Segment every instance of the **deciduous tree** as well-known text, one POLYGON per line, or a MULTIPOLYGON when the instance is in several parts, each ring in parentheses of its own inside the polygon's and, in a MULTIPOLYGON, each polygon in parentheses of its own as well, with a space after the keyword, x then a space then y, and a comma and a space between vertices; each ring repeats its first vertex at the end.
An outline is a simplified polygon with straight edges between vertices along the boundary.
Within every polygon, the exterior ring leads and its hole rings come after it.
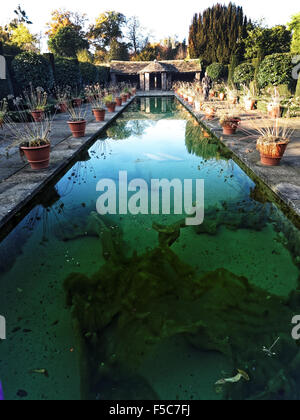
POLYGON ((90 48, 87 40, 83 38, 83 36, 72 26, 67 26, 65 27, 61 27, 56 34, 51 37, 48 42, 49 47, 50 51, 59 56, 64 57, 76 57, 78 51, 90 48))
POLYGON ((126 22, 126 19, 124 15, 118 12, 112 11, 108 11, 103 13, 96 19, 96 23, 90 27, 88 34, 89 38, 96 47, 98 49, 108 48, 113 40, 118 40, 122 39, 123 35, 123 27, 126 22))
POLYGON ((59 9, 53 11, 51 15, 52 17, 51 21, 47 25, 48 29, 46 35, 50 37, 54 36, 62 27, 71 27, 75 30, 82 35, 82 32, 87 21, 87 17, 85 14, 81 14, 74 12, 68 11, 64 9, 59 9))
POLYGON ((286 53, 290 51, 291 45, 291 31, 286 28, 286 26, 282 25, 277 26, 270 28, 262 27, 260 24, 253 29, 249 30, 247 38, 245 38, 245 57, 251 59, 263 58, 266 56, 271 55, 277 53, 286 53))

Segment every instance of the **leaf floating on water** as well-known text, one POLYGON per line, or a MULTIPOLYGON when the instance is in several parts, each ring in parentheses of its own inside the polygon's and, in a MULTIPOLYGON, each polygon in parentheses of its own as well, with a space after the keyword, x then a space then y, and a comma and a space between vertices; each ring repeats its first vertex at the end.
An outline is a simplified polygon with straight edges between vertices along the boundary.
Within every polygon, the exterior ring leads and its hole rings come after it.
POLYGON ((238 370, 238 374, 234 377, 226 379, 222 379, 216 382, 216 386, 224 385, 228 383, 236 383, 240 382, 241 379, 243 379, 247 381, 250 381, 250 377, 249 376, 246 372, 242 370, 238 370))
POLYGON ((35 369, 31 371, 28 373, 33 374, 38 374, 43 375, 47 378, 49 378, 49 374, 47 370, 45 369, 35 369))

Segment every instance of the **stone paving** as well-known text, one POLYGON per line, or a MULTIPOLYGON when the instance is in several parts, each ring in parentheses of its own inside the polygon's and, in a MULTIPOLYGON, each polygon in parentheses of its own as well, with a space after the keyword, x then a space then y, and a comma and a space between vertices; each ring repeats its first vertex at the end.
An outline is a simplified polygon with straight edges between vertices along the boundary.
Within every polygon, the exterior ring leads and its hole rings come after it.
MULTIPOLYGON (((273 191, 278 197, 294 211, 297 216, 300 216, 300 118, 288 120, 288 125, 294 130, 293 136, 279 167, 269 167, 263 166, 260 162, 260 155, 256 148, 256 138, 245 133, 242 129, 251 130, 252 126, 249 121, 254 118, 263 118, 264 116, 256 111, 248 113, 244 111, 240 114, 242 120, 241 126, 236 135, 230 136, 224 136, 223 131, 217 119, 210 121, 205 120, 204 113, 195 113, 192 107, 187 104, 184 100, 178 97, 179 101, 187 108, 211 130, 238 158, 273 191)), ((222 107, 222 103, 216 102, 216 106, 222 107)), ((287 120, 280 120, 281 124, 286 124, 287 120)))

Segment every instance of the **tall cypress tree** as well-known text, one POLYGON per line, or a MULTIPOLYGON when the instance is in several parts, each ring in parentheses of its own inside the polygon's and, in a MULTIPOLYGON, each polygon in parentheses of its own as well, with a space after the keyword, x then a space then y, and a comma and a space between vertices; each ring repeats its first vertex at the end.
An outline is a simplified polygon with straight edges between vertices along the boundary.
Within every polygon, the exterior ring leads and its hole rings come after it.
POLYGON ((201 14, 195 14, 189 32, 189 45, 191 58, 201 58, 209 63, 217 61, 224 64, 229 64, 232 55, 236 54, 241 55, 241 47, 240 43, 247 33, 247 28, 249 23, 247 17, 244 15, 243 8, 231 3, 227 6, 219 4, 207 9, 201 14))

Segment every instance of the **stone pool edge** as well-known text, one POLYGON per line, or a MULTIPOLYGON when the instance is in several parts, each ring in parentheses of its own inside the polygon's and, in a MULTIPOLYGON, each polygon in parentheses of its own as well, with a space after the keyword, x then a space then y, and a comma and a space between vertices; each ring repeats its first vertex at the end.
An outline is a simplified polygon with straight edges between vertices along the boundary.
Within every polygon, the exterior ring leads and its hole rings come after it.
POLYGON ((0 185, 1 186, 0 197, 1 202, 0 209, 0 232, 8 225, 12 222, 13 218, 19 213, 49 184, 66 169, 75 158, 80 155, 87 145, 93 143, 100 134, 105 131, 110 124, 115 121, 134 100, 137 96, 134 96, 125 104, 112 114, 106 114, 106 119, 104 123, 90 122, 87 125, 86 136, 82 138, 76 139, 71 136, 62 139, 51 151, 51 160, 50 167, 46 170, 35 172, 31 170, 28 164, 3 181, 0 185))
MULTIPOLYGON (((237 147, 233 147, 233 144, 240 138, 236 136, 226 136, 226 141, 223 136, 218 133, 220 129, 216 123, 211 123, 210 127, 203 119, 204 115, 195 113, 194 109, 175 93, 174 95, 177 99, 191 114, 196 120, 204 126, 228 149, 232 152, 234 156, 237 160, 240 166, 244 167, 251 172, 251 177, 257 179, 267 188, 272 192, 279 202, 288 207, 294 217, 300 218, 300 197, 295 199, 291 198, 294 193, 293 189, 288 189, 287 186, 291 185, 288 178, 284 184, 288 190, 288 194, 279 188, 279 183, 273 178, 277 176, 276 169, 281 167, 274 168, 264 167, 251 162, 247 154, 237 147)), ((255 147, 252 153, 257 152, 257 162, 260 160, 258 151, 256 152, 256 142, 252 141, 255 147)))

